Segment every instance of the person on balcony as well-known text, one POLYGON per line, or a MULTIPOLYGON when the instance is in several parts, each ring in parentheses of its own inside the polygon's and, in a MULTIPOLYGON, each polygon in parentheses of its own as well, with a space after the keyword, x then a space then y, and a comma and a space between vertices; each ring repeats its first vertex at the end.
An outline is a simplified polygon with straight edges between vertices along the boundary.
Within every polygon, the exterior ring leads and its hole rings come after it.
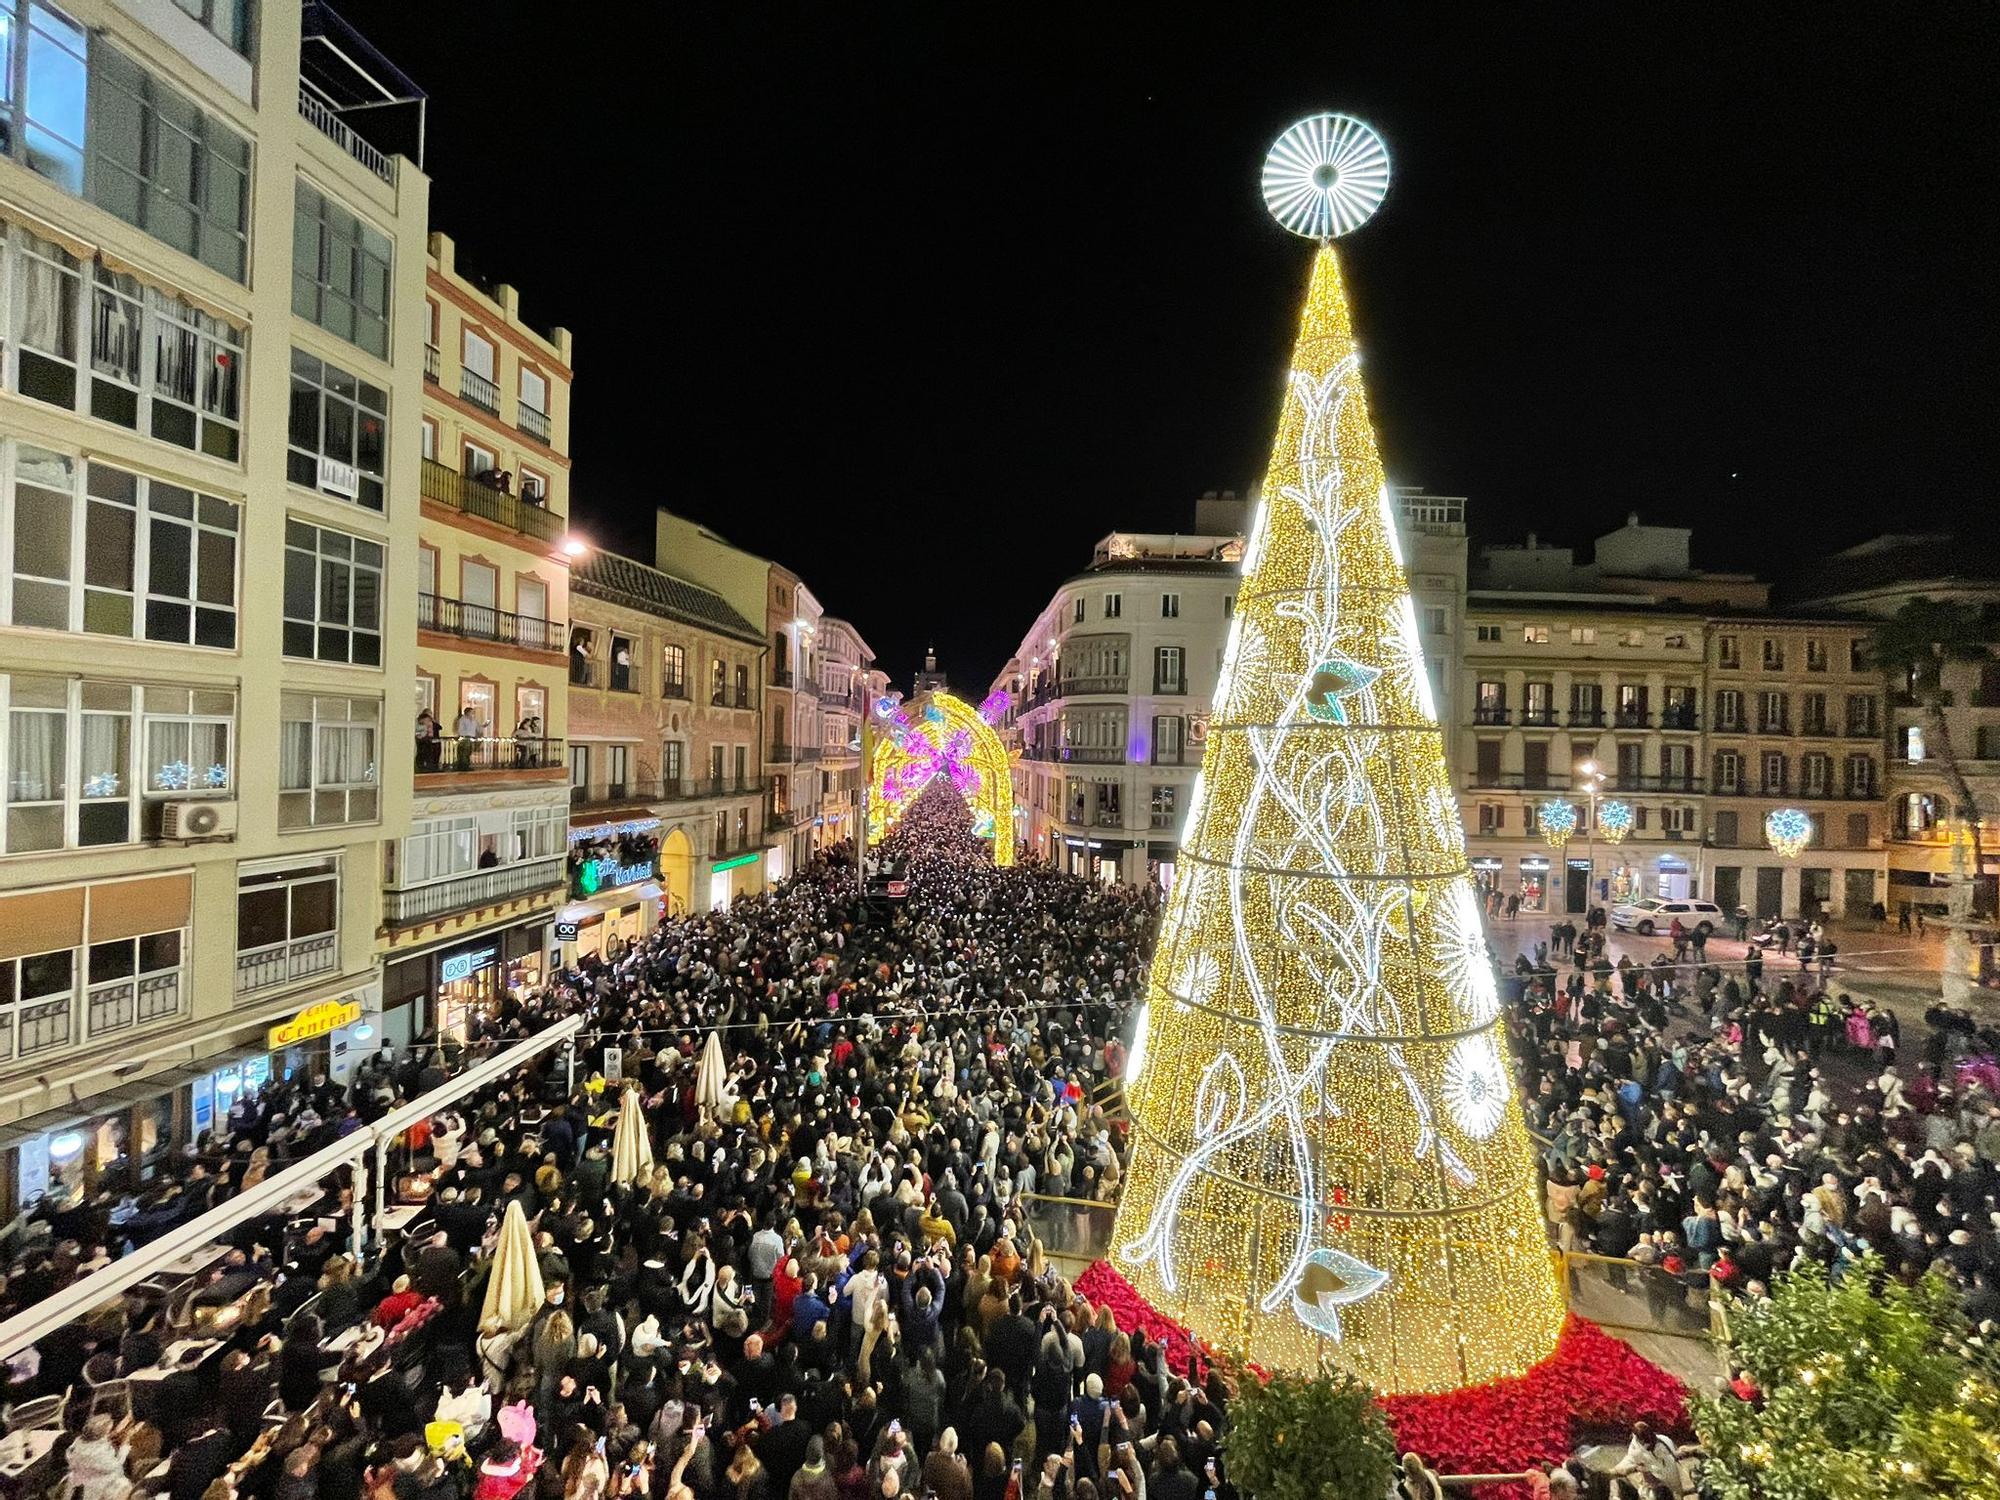
POLYGON ((482 725, 469 704, 463 707, 455 722, 454 731, 457 742, 458 770, 471 770, 476 739, 481 737, 482 725))
POLYGON ((441 752, 440 725, 430 708, 423 708, 417 716, 415 729, 416 751, 416 768, 419 773, 434 772, 440 769, 441 752))
POLYGON ((543 739, 542 720, 531 712, 520 720, 514 733, 517 767, 534 767, 542 764, 540 751, 543 739))

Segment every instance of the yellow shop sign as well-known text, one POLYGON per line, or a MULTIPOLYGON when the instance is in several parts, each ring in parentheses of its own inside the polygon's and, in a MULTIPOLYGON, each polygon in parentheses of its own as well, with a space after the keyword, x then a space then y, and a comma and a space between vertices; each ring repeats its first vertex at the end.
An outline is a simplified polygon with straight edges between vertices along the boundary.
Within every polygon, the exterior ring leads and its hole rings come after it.
POLYGON ((268 1046, 276 1050, 322 1036, 358 1020, 363 1012, 359 1001, 340 1002, 328 1000, 309 1006, 287 1022, 271 1028, 268 1034, 268 1046))

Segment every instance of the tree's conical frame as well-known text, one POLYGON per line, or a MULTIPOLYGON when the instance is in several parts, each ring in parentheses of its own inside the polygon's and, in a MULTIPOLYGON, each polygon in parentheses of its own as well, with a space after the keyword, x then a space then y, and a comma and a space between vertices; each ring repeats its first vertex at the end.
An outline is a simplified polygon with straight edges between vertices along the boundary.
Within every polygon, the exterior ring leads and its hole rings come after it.
POLYGON ((1280 1370, 1342 1366, 1384 1392, 1439 1392, 1520 1373, 1552 1352, 1564 1315, 1524 1123, 1506 1068, 1498 1002, 1388 490, 1368 414, 1337 251, 1324 244, 1315 263, 1207 738, 1127 1079, 1135 1142, 1113 1241, 1114 1261, 1157 1307, 1218 1347, 1280 1370))

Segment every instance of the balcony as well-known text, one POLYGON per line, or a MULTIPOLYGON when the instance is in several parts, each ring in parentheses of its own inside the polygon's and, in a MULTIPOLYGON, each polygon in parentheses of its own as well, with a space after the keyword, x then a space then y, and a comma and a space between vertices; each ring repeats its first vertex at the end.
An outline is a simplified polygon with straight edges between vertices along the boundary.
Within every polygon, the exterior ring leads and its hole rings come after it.
POLYGON ((773 743, 769 748, 765 758, 767 764, 783 764, 791 762, 794 758, 793 746, 783 743, 773 743))
POLYGON ((441 350, 437 346, 427 344, 425 348, 424 365, 424 374, 427 381, 433 384, 440 383, 441 350))
POLYGON ((844 688, 833 688, 822 684, 815 689, 820 703, 825 706, 845 709, 851 706, 850 692, 844 688))
POLYGON ((1185 678, 1155 678, 1152 691, 1155 695, 1170 696, 1181 696, 1188 692, 1185 678))
POLYGON ((1661 711, 1659 727, 1663 730, 1692 732, 1699 730, 1699 720, 1697 711, 1691 707, 1670 706, 1661 711))
POLYGON ((1643 708, 1620 708, 1615 712, 1614 727, 1621 729, 1643 729, 1651 726, 1651 714, 1643 708))
POLYGON ((1059 692, 1061 696, 1094 695, 1123 695, 1129 692, 1129 678, 1123 674, 1116 675, 1078 676, 1066 678, 1060 683, 1059 692))
POLYGON ((551 444, 551 425, 549 415, 521 402, 517 407, 517 427, 527 436, 545 445, 551 444))
POLYGON ((502 737, 498 736, 462 737, 448 733, 432 738, 416 738, 414 744, 416 773, 422 775, 490 773, 513 773, 559 769, 565 762, 564 740, 545 736, 502 737))
POLYGON ((238 952, 236 959, 235 992, 243 994, 290 984, 338 969, 338 938, 336 933, 328 932, 298 937, 238 952))
POLYGON ((479 479, 470 478, 442 464, 426 459, 421 465, 420 490, 423 499, 541 541, 552 542, 561 537, 566 528, 564 519, 550 510, 479 479))
POLYGON ((396 172, 393 160, 354 132, 326 104, 302 87, 298 99, 299 115, 340 147, 354 159, 385 182, 393 185, 396 181, 396 172))
POLYGON ((574 686, 636 694, 640 690, 635 672, 629 663, 622 664, 612 661, 583 657, 572 654, 569 663, 568 681, 574 686))
POLYGON ((1126 757, 1122 747, 1064 746, 1061 752, 1061 758, 1070 763, 1112 765, 1123 764, 1126 757))
POLYGON ((1790 731, 1788 718, 1764 718, 1759 720, 1757 732, 1761 735, 1772 736, 1789 736, 1790 731))
POLYGON ((1814 738, 1831 738, 1837 733, 1831 725, 1823 721, 1809 720, 1801 723, 1798 733, 1801 737, 1814 738))
POLYGON ((1567 773, 1555 772, 1532 773, 1520 772, 1484 772, 1474 771, 1467 774, 1466 788, 1475 790, 1567 791, 1572 779, 1567 773))
POLYGON ((1666 773, 1660 774, 1617 775, 1614 779, 1616 790, 1623 792, 1658 792, 1692 794, 1702 791, 1703 778, 1691 773, 1666 773))
POLYGON ((435 595, 418 594, 417 628, 467 639, 521 647, 529 650, 562 653, 564 628, 557 623, 435 595))
POLYGON ((1511 723, 1511 712, 1503 706, 1479 706, 1473 710, 1473 723, 1479 726, 1503 726, 1511 723))
POLYGON ((488 867, 403 889, 388 889, 383 892, 385 922, 392 927, 408 926, 457 912, 529 894, 560 889, 564 879, 565 858, 561 855, 488 867))
POLYGON ((820 762, 823 753, 820 747, 812 745, 802 745, 797 747, 794 758, 796 762, 802 764, 820 762))
POLYGON ((776 688, 789 689, 794 686, 795 679, 793 671, 786 667, 773 665, 770 675, 770 685, 776 688))
POLYGON ((667 678, 662 685, 661 696, 665 699, 687 702, 690 692, 684 678, 667 678))
POLYGON ((491 379, 468 368, 462 368, 460 372, 459 396, 468 403, 497 416, 500 409, 499 389, 491 379))
POLYGON ((1523 709, 1521 722, 1524 726, 1537 727, 1552 727, 1558 722, 1553 710, 1532 708, 1523 709))
POLYGON ((632 780, 571 788, 571 804, 573 809, 640 803, 680 802, 762 794, 766 786, 761 776, 741 777, 675 778, 632 780))
POLYGON ((1602 728, 1605 724, 1605 715, 1602 709, 1591 708, 1583 709, 1573 708, 1569 715, 1568 723, 1570 728, 1602 728))
POLYGON ((1872 721, 1862 722, 1849 721, 1844 732, 1847 738, 1875 740, 1880 737, 1881 732, 1877 724, 1872 721))

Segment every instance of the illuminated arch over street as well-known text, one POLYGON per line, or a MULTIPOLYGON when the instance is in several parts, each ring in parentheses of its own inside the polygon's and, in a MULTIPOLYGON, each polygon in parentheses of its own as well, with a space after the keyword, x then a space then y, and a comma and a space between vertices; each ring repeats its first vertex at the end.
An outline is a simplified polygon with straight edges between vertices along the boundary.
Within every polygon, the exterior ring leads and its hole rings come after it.
POLYGON ((995 865, 1007 866, 1014 862, 1015 831, 1010 756, 992 726, 1009 708, 1009 695, 1003 691, 990 695, 977 709, 949 693, 932 690, 905 702, 886 696, 871 706, 868 827, 869 843, 879 841, 932 781, 944 776, 972 810, 975 834, 992 840, 995 865))

